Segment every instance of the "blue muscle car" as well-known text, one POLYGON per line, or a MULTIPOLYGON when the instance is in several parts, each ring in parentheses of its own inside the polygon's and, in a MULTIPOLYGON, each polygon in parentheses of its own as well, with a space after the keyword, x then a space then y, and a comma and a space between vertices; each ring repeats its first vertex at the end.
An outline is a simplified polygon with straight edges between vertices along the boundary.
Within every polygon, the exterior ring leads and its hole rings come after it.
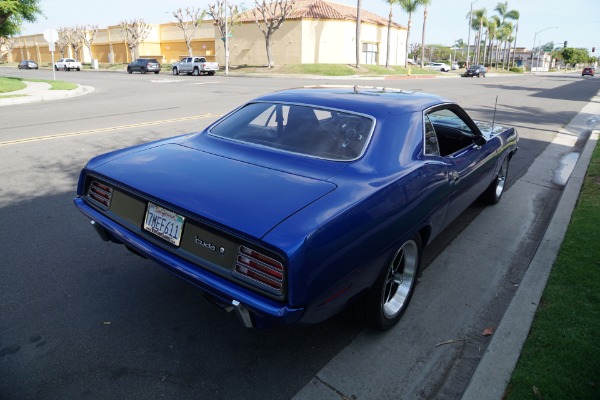
POLYGON ((122 244, 137 254, 153 260, 175 274, 197 286, 207 297, 227 310, 234 310, 246 327, 318 323, 352 305, 371 327, 382 330, 392 327, 406 310, 418 278, 422 249, 477 198, 493 204, 499 201, 504 191, 509 162, 517 148, 518 136, 516 130, 474 121, 453 101, 429 94, 377 88, 317 87, 280 91, 257 98, 226 115, 201 132, 145 144, 102 155, 91 160, 81 172, 74 204, 86 215, 104 240, 122 244))

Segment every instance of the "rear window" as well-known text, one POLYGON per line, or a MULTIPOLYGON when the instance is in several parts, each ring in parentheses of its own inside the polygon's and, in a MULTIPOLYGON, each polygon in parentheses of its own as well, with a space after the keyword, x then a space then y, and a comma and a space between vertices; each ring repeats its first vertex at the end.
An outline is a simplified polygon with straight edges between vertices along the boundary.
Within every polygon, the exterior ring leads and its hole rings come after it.
POLYGON ((267 103, 249 103, 236 111, 211 129, 209 133, 214 136, 277 149, 284 151, 315 157, 338 161, 344 161, 356 159, 363 154, 370 139, 374 125, 373 119, 366 116, 340 111, 293 104, 267 103))

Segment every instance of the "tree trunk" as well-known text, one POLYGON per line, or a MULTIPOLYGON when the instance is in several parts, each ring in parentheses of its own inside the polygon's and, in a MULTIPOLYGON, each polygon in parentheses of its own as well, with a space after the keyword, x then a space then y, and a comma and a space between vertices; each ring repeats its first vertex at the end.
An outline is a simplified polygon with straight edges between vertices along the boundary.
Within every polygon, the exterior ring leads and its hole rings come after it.
POLYGON ((518 31, 518 22, 517 22, 515 30, 515 36, 513 49, 512 66, 514 67, 516 66, 515 63, 516 50, 516 46, 518 31))
POLYGON ((424 68, 424 59, 425 45, 426 27, 427 17, 428 15, 427 6, 425 6, 424 11, 423 30, 422 30, 421 59, 421 68, 424 68))
POLYGON ((268 68, 272 68, 274 67, 273 56, 272 58, 271 39, 271 35, 268 35, 266 38, 265 42, 266 44, 266 48, 268 63, 268 68))
POLYGON ((407 28, 407 32, 405 48, 405 68, 409 67, 408 66, 409 43, 410 34, 412 22, 412 13, 409 13, 408 17, 409 16, 407 28))
POLYGON ((392 14, 392 4, 394 3, 390 3, 390 7, 388 23, 387 38, 386 60, 385 68, 389 68, 389 63, 391 44, 390 45, 391 34, 392 14))
POLYGON ((356 33, 356 68, 358 68, 360 64, 361 46, 361 37, 360 39, 361 33, 361 0, 357 0, 357 10, 356 33))

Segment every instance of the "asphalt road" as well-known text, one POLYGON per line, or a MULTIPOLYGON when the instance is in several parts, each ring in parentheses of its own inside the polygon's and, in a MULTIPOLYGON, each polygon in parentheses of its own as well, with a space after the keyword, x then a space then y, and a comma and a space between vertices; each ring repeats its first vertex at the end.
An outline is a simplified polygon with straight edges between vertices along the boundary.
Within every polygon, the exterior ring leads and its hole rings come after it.
MULTIPOLYGON (((456 100, 476 119, 490 120, 495 117, 496 123, 516 126, 521 136, 520 149, 511 164, 509 186, 521 176, 562 127, 568 123, 599 90, 598 80, 582 79, 578 74, 538 76, 373 81, 365 80, 262 78, 213 76, 129 75, 125 73, 58 71, 57 78, 95 87, 94 92, 86 96, 44 103, 0 107, 0 399, 114 399, 291 399, 325 364, 350 344, 364 328, 344 314, 317 326, 257 331, 241 328, 233 317, 204 300, 195 288, 119 246, 100 241, 86 219, 71 205, 79 170, 94 155, 138 143, 200 130, 219 116, 257 95, 275 90, 306 85, 341 84, 373 85, 434 92, 456 100)), ((427 266, 481 211, 481 206, 473 205, 425 252, 427 266)), ((1 68, 0 75, 51 79, 52 71, 23 71, 1 68)), ((520 279, 524 265, 511 276, 492 276, 476 284, 502 287, 513 282, 498 282, 493 279, 520 279)), ((547 209, 536 223, 542 231, 556 201, 551 196, 537 205, 547 209)), ((486 318, 500 318, 510 298, 497 302, 486 318)), ((466 365, 448 393, 457 392, 472 369, 466 365)), ((426 334, 445 325, 443 321, 435 321, 423 332, 407 332, 407 338, 426 334)), ((465 310, 446 310, 447 320, 462 320, 465 310)), ((450 282, 441 289, 451 296, 458 287, 450 282)), ((441 369, 456 366, 456 360, 442 360, 441 369)), ((522 252, 531 254, 537 245, 533 239, 522 252)), ((366 340, 377 341, 380 334, 371 333, 366 340)), ((520 204, 499 204, 508 211, 520 204)), ((411 329, 401 323, 394 330, 411 329)))

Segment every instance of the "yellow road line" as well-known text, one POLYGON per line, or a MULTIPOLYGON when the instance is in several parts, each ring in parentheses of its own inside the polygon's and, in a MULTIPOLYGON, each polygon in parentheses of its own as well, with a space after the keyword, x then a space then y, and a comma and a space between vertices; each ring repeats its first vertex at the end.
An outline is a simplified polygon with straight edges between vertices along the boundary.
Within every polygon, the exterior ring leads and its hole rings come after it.
POLYGON ((186 117, 163 120, 147 122, 111 127, 88 130, 51 135, 34 137, 0 142, 0 146, 4 146, 25 143, 64 138, 68 137, 79 136, 98 133, 109 132, 126 129, 157 125, 177 122, 194 120, 215 117, 220 117, 220 115, 207 113, 201 115, 186 117))

